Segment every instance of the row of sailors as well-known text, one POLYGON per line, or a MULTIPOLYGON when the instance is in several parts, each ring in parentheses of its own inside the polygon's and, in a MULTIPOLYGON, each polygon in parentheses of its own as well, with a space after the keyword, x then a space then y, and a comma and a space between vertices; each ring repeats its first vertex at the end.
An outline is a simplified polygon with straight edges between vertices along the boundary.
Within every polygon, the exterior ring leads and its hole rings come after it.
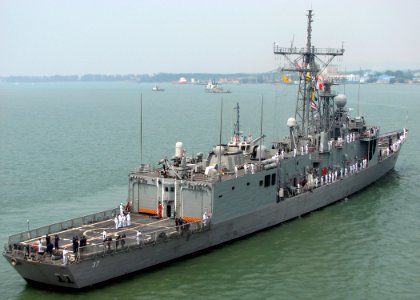
POLYGON ((131 216, 129 211, 127 214, 120 214, 115 216, 114 221, 115 225, 115 229, 116 229, 129 226, 131 225, 131 216))
POLYGON ((404 143, 406 137, 405 134, 401 136, 400 135, 399 139, 390 146, 391 150, 394 152, 398 151, 401 146, 402 143, 404 143))
MULTIPOLYGON (((309 153, 309 147, 307 143, 305 146, 301 146, 299 153, 297 148, 294 148, 293 153, 293 157, 295 157, 299 154, 304 155, 309 153)), ((334 143, 338 146, 342 146, 343 142, 342 138, 338 138, 338 141, 336 142, 333 140, 328 141, 328 151, 331 151, 332 147, 333 147, 334 143)), ((345 139, 347 143, 349 143, 355 141, 358 136, 359 135, 354 132, 351 133, 346 135, 345 139)), ((280 158, 284 160, 284 152, 282 149, 280 153, 280 158)), ((279 156, 278 152, 277 154, 271 158, 278 160, 279 156)), ((321 143, 320 147, 320 151, 323 152, 323 146, 321 143)))
MULTIPOLYGON (((244 174, 250 174, 248 173, 255 174, 256 168, 255 164, 251 164, 253 163, 249 164, 244 164, 243 169, 244 167, 244 174)), ((235 167, 235 172, 236 176, 238 172, 238 169, 236 165, 235 167)))
POLYGON ((404 143, 407 136, 407 129, 404 128, 403 134, 394 142, 385 149, 380 151, 380 156, 386 156, 388 157, 392 152, 396 152, 400 149, 401 145, 402 144, 404 143))
POLYGON ((361 162, 352 164, 347 167, 339 169, 339 173, 337 169, 333 172, 329 172, 323 176, 317 177, 314 180, 315 187, 322 186, 322 185, 332 183, 336 181, 340 178, 347 177, 345 176, 351 175, 362 169, 363 169, 367 168, 368 164, 368 163, 367 159, 363 159, 361 162))

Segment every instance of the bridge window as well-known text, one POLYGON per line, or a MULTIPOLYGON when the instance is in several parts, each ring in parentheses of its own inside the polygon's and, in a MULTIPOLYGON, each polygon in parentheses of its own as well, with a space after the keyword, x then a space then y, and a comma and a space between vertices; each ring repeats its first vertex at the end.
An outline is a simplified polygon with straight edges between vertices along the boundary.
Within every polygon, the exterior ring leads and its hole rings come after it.
POLYGON ((276 183, 276 175, 274 172, 271 176, 271 185, 275 185, 276 183))
POLYGON ((269 187, 270 185, 270 175, 266 175, 264 179, 264 187, 269 187))

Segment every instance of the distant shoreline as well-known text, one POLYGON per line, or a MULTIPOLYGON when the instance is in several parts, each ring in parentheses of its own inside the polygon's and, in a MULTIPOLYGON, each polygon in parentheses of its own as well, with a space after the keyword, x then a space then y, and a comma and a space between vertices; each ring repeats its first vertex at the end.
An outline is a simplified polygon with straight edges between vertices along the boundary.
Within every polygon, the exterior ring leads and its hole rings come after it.
MULTIPOLYGON (((114 74, 110 75, 104 74, 64 75, 11 76, 0 76, 0 82, 25 83, 48 82, 127 82, 150 83, 176 83, 181 78, 186 78, 189 83, 198 84, 204 84, 210 81, 222 83, 239 83, 243 84, 250 83, 270 83, 283 82, 283 71, 272 71, 263 73, 164 73, 160 73, 151 75, 147 74, 114 74)), ((374 83, 378 82, 383 83, 420 83, 420 69, 418 70, 397 70, 393 71, 389 70, 382 72, 367 70, 361 70, 350 72, 341 73, 336 75, 344 83, 359 83, 374 83)), ((291 81, 296 81, 300 79, 294 74, 288 74, 291 81)))

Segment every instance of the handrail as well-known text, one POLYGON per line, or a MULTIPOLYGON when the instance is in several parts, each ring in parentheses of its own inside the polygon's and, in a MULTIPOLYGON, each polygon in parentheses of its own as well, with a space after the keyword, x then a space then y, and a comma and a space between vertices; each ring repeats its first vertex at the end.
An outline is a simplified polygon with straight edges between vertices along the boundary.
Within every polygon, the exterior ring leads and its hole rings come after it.
MULTIPOLYGON (((79 247, 77 254, 69 253, 66 262, 67 264, 71 264, 106 256, 126 252, 132 249, 139 249, 178 239, 184 236, 204 232, 210 230, 210 220, 204 223, 202 220, 194 222, 188 223, 180 226, 162 229, 145 234, 139 237, 127 237, 123 240, 119 240, 117 245, 117 240, 112 240, 109 244, 105 242, 98 244, 93 244, 82 247, 79 247)), ((28 259, 39 262, 57 265, 63 265, 62 255, 58 256, 35 253, 29 253, 24 249, 12 249, 5 249, 13 258, 28 259)))
POLYGON ((22 232, 9 236, 8 241, 9 247, 17 243, 33 238, 49 234, 58 232, 76 227, 93 223, 98 222, 109 219, 114 216, 117 212, 117 208, 114 208, 100 212, 64 221, 58 223, 54 223, 49 225, 40 227, 27 231, 22 232))

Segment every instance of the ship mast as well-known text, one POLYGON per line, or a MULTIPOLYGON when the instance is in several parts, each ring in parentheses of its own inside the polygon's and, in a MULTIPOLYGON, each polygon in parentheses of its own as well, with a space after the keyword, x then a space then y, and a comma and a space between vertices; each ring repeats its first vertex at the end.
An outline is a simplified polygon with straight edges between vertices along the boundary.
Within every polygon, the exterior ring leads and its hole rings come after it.
POLYGON ((234 126, 234 131, 233 133, 235 138, 235 142, 237 143, 239 142, 240 130, 240 120, 239 122, 240 116, 240 111, 239 104, 237 101, 236 107, 235 105, 234 110, 236 110, 236 122, 234 126))
POLYGON ((321 132, 331 132, 332 120, 334 109, 333 96, 330 91, 330 84, 328 82, 324 83, 326 86, 325 92, 319 87, 320 75, 335 57, 343 55, 345 49, 333 49, 315 48, 312 44, 311 38, 313 17, 312 10, 308 10, 307 37, 307 41, 306 48, 286 47, 279 47, 277 43, 274 44, 274 54, 284 56, 289 66, 281 69, 283 71, 290 71, 299 73, 299 85, 296 106, 295 117, 297 124, 297 136, 302 137, 321 132), (325 57, 321 60, 320 56, 325 57))

